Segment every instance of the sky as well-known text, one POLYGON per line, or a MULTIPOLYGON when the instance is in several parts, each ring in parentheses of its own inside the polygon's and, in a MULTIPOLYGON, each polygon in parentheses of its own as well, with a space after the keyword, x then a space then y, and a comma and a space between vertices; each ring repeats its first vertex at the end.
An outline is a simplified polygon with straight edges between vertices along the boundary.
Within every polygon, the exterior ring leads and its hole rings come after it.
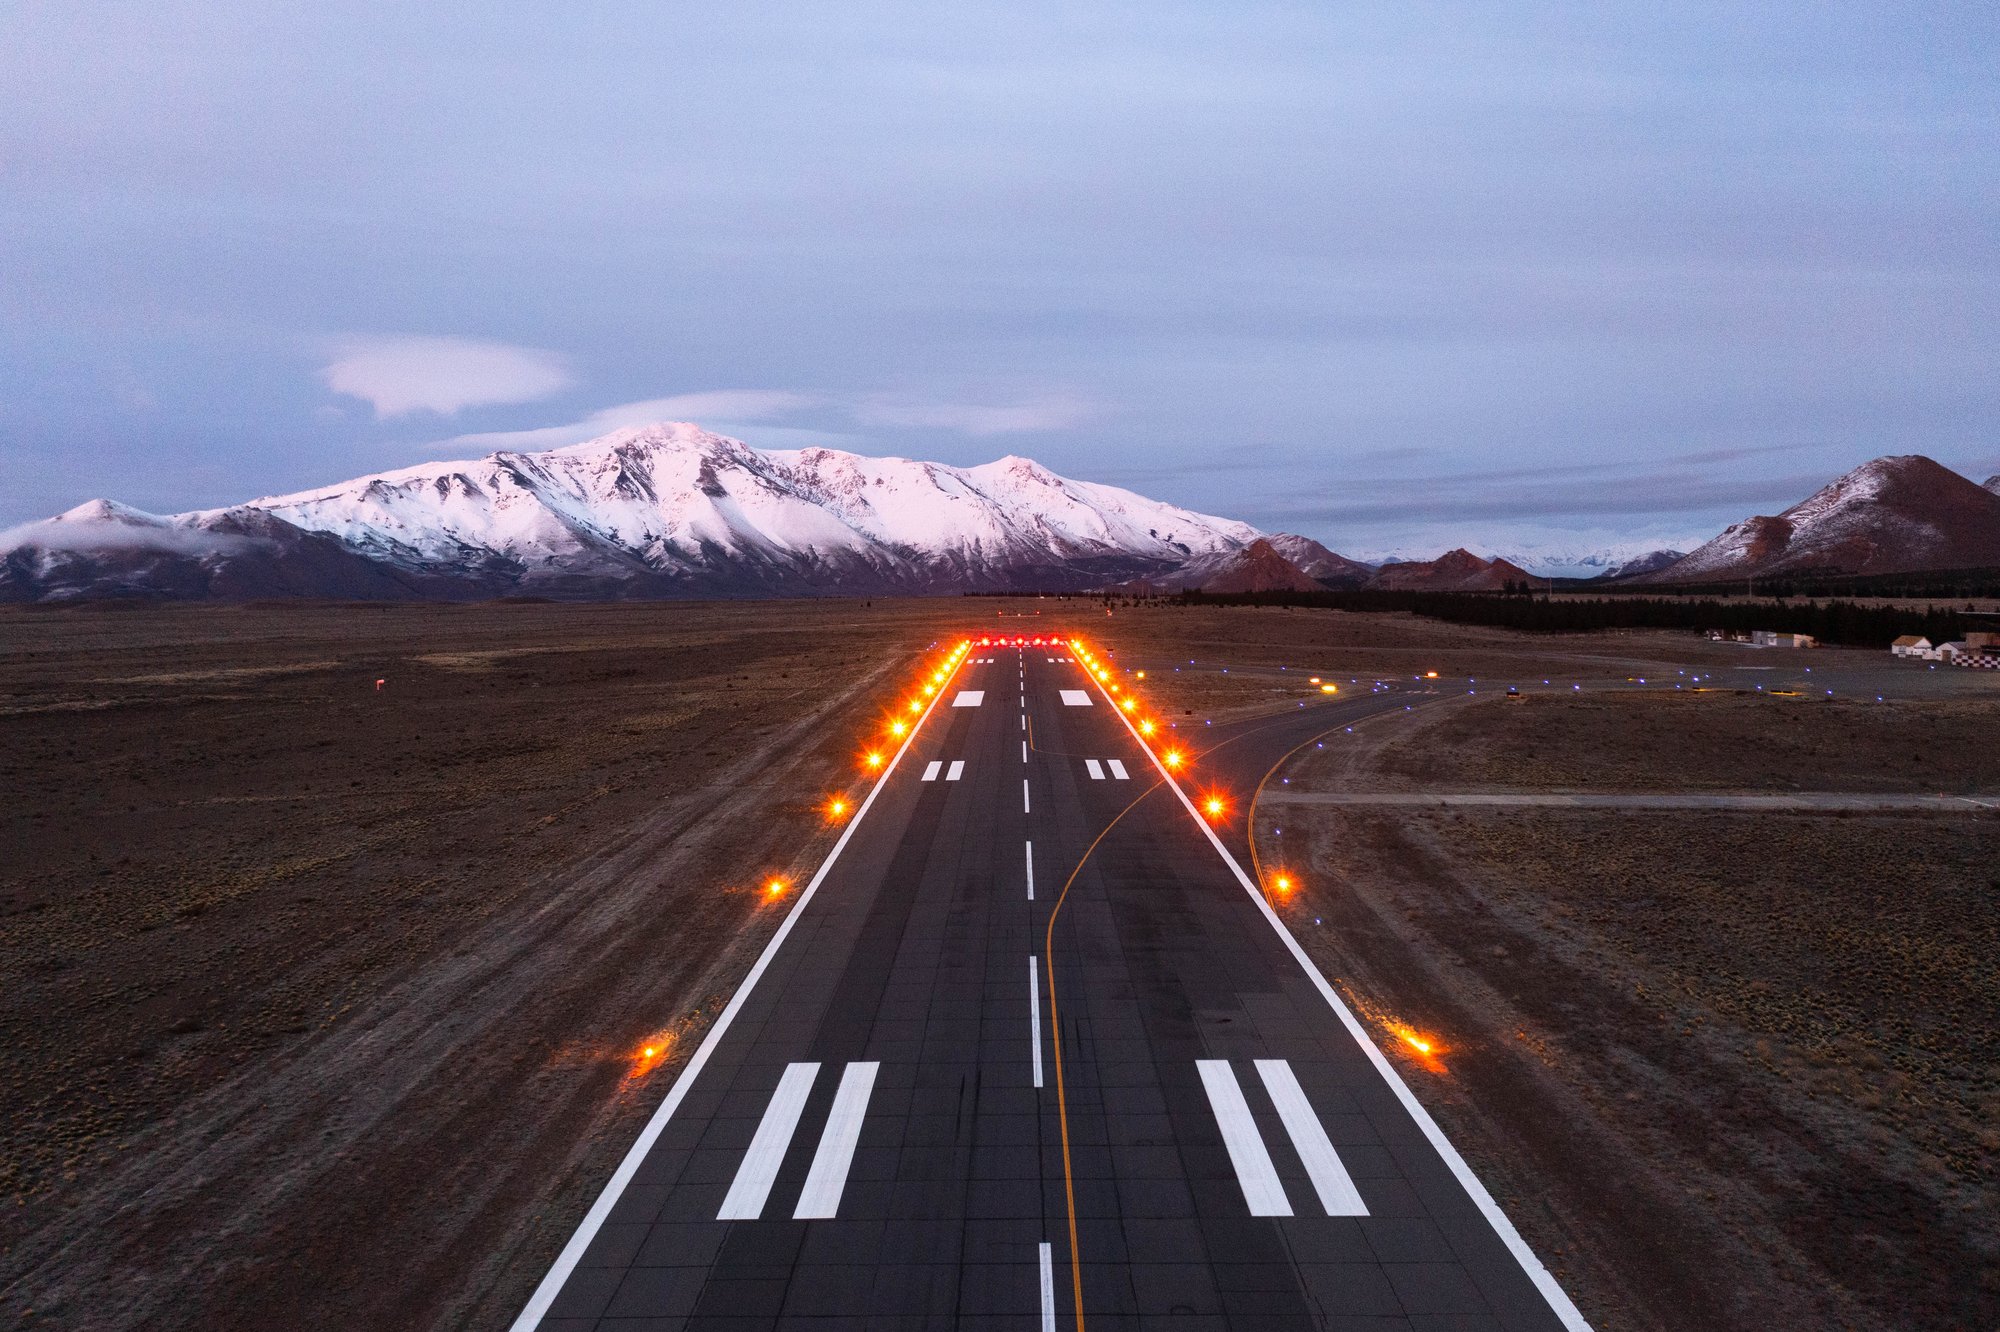
POLYGON ((1151 3, 398 5, 19 1, 0 10, 0 528, 106 495, 158 512, 211 507, 436 458, 571 443, 624 424, 684 418, 770 449, 816 444, 964 464, 1024 453, 1060 472, 1318 540, 1349 554, 1582 550, 1696 542, 1752 512, 1774 512, 1872 456, 1922 452, 1979 480, 2000 468, 2000 9, 1988 3, 1574 4, 1151 3))

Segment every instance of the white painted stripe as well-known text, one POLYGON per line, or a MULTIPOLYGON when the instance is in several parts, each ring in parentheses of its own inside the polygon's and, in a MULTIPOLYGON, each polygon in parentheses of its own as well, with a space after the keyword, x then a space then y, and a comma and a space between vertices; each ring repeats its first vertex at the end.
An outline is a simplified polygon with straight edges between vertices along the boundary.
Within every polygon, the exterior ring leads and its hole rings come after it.
POLYGON ((800 1117, 819 1068, 819 1063, 790 1063, 781 1078, 717 1216, 718 1221, 758 1219, 800 1117))
POLYGON ((1030 813, 1031 809, 1028 780, 1024 779, 1022 783, 1023 791, 1023 797, 1024 813, 1030 813))
POLYGON ((1023 712, 1020 718, 1020 730, 1025 731, 1026 725, 1025 713, 1023 712))
MULTIPOLYGON (((1453 1174, 1568 1332, 1591 1332, 1590 1324, 1524 1239, 1381 1050, 1269 904, 1264 895, 1225 846, 1156 753, 1146 750, 1164 784, 1169 787, 1295 960, 1453 1174)), ((1146 746, 1130 718, 1121 712, 1117 715, 1142 751, 1146 746)))
POLYGON ((1042 1089, 1044 1082, 1039 1005, 1038 957, 1032 954, 1029 959, 1029 975, 1032 1065, 1033 1087, 1042 1089))
POLYGON ((942 767, 942 761, 934 760, 929 762, 921 778, 922 781, 928 782, 936 780, 942 767))
POLYGON ((880 1064, 872 1061, 847 1064, 793 1219, 829 1219, 835 1216, 863 1124, 868 1103, 880 1064))
POLYGON ((984 691, 976 690, 962 690, 957 693, 953 701, 952 707, 976 707, 982 705, 984 691))
POLYGON ((1226 1060, 1198 1060, 1196 1064, 1251 1215, 1256 1216, 1289 1216, 1294 1214, 1232 1070, 1226 1060))
POLYGON ((1086 759, 1086 767, 1090 777, 1094 780, 1104 780, 1105 776, 1104 770, 1098 760, 1094 758, 1086 759))
POLYGON ((1370 1214, 1287 1061, 1263 1059, 1254 1063, 1316 1190, 1320 1201, 1329 1216, 1364 1216, 1370 1214))
POLYGON ((1034 875, 1032 842, 1025 842, 1025 860, 1027 900, 1034 901, 1034 875))
POLYGON ((1108 759, 1107 763, 1112 775, 1119 780, 1129 780, 1129 773, 1120 759, 1108 759))
POLYGON ((952 761, 946 774, 946 780, 955 782, 961 779, 965 765, 964 760, 952 761))
POLYGON ((1064 704, 1070 706, 1092 706, 1092 700, 1084 690, 1067 689, 1059 691, 1064 704))
POLYGON ((1028 762, 1028 753, 1027 744, 1024 739, 1021 743, 1021 760, 1024 764, 1028 762))
POLYGON ((920 716, 918 722, 890 760, 844 830, 761 953, 625 1156, 510 1328, 510 1332, 535 1332, 649 1153, 764 974, 888 782, 942 696, 940 694, 920 716))
POLYGON ((1039 1256, 1042 1332, 1055 1332, 1056 1326, 1052 1256, 1052 1248, 1050 1242, 1040 1242, 1039 1247, 1039 1256))

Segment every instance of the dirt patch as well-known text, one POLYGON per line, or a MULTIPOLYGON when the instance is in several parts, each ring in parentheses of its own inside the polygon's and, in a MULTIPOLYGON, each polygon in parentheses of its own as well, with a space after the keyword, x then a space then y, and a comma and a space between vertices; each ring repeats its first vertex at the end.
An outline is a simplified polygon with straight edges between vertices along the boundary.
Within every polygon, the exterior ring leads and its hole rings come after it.
POLYGON ((854 787, 858 726, 915 656, 968 617, 951 602, 752 606, 166 607, 107 616, 30 610, 0 614, 0 840, 0 1189, 0 1322, 29 1327, 239 1326, 420 1328, 503 1324, 518 1308, 780 916, 754 888, 764 873, 808 873, 829 844, 823 794, 854 787), (395 1282, 355 1281, 361 1271, 398 1271, 395 1282))
MULTIPOLYGON (((2000 1314, 2000 892, 2000 817, 1521 809, 1401 810, 1288 806, 1281 841, 1304 886, 1279 907, 1328 973, 1371 1014, 1410 1080, 1601 1329, 1989 1328, 2000 1314), (1428 1061, 1394 1040, 1395 1023, 1412 1024, 1443 1047, 1428 1061)), ((1810 784, 1842 790, 1923 789, 1888 760, 1978 732, 1981 704, 1948 701, 1875 705, 1652 695, 1534 707, 1472 699, 1426 714, 1375 719, 1286 769, 1294 789, 1436 783, 1646 790, 1775 784, 1820 751, 1810 784), (1820 708, 1813 731, 1798 729, 1802 707, 1820 708)), ((1965 756, 1960 779, 1984 781, 1984 756, 1965 756)), ((1257 829, 1264 855, 1278 854, 1266 818, 1257 829)))
POLYGON ((1511 704, 1493 700, 1458 709, 1452 717, 1390 743, 1375 774, 1387 789, 1463 791, 1558 789, 1913 792, 1976 792, 2000 790, 2000 748, 1972 738, 2000 733, 2000 698, 1880 702, 1726 691, 1684 692, 1529 696, 1511 704))

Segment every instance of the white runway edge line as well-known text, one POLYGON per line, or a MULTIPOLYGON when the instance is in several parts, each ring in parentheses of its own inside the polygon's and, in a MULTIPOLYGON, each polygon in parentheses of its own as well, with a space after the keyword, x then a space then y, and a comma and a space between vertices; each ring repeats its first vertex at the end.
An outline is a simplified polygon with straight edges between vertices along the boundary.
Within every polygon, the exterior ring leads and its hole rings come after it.
MULTIPOLYGON (((1160 759, 1147 747, 1129 717, 1113 706, 1112 710, 1201 831, 1386 1083, 1525 1272, 1568 1332, 1593 1332, 1587 1320, 1522 1237, 1463 1158, 1269 904, 1160 759)), ((1101 682, 1094 682, 1109 703, 1110 697, 1101 682)))
POLYGON ((1292 1216, 1293 1212, 1234 1073, 1227 1060, 1209 1059, 1195 1062, 1251 1216, 1292 1216))
POLYGON ((1290 1066, 1286 1060, 1256 1059, 1256 1068, 1305 1167, 1321 1203, 1328 1216, 1369 1216, 1368 1210, 1290 1066))
POLYGON ((819 1063, 789 1063, 774 1092, 717 1215, 717 1220, 754 1220, 760 1216, 817 1075, 819 1063))
POLYGON ((868 1101, 880 1066, 878 1062, 856 1062, 847 1064, 793 1219, 829 1219, 835 1217, 865 1117, 868 1101))
POLYGON ((513 1324, 509 1332, 531 1332, 538 1327, 653 1146, 801 916, 943 696, 942 690, 929 704, 884 769, 842 833, 695 1052, 513 1324))
POLYGON ((1032 1064, 1033 1086, 1038 1089, 1044 1087, 1044 1080, 1039 1008, 1038 956, 1029 955, 1029 976, 1032 1064))

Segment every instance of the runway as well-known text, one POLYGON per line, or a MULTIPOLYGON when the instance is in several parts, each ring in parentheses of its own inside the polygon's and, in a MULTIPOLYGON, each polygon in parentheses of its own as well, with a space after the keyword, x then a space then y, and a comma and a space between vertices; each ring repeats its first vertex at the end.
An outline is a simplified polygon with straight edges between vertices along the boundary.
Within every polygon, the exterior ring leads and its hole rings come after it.
POLYGON ((1108 667, 1100 681, 1068 645, 982 645, 975 637, 930 699, 837 844, 515 1325, 515 1329, 975 1328, 1576 1329, 1587 1325, 1264 902, 1242 840, 1249 791, 1281 754, 1369 713, 1419 704, 1398 692, 1367 692, 1234 728, 1154 735, 1150 752, 1120 704, 1134 684, 1108 667), (1180 784, 1154 754, 1183 754, 1180 784))

